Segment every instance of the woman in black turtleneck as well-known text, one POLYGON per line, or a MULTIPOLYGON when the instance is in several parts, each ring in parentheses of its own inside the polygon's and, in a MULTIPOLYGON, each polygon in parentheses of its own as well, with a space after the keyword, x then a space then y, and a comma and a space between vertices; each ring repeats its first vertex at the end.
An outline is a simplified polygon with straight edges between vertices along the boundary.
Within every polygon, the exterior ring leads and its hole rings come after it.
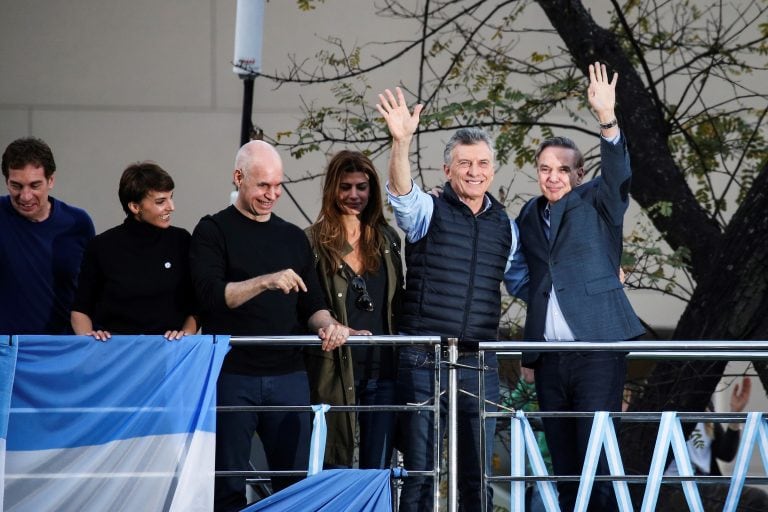
POLYGON ((103 342, 113 334, 161 334, 170 340, 179 339, 186 334, 194 334, 198 327, 194 315, 194 298, 188 260, 190 237, 188 231, 170 225, 171 215, 174 210, 173 194, 174 182, 169 174, 154 162, 140 162, 130 166, 123 172, 119 186, 119 196, 126 218, 123 224, 110 229, 95 237, 86 249, 80 271, 78 288, 72 310, 71 321, 75 334, 90 335, 103 342))

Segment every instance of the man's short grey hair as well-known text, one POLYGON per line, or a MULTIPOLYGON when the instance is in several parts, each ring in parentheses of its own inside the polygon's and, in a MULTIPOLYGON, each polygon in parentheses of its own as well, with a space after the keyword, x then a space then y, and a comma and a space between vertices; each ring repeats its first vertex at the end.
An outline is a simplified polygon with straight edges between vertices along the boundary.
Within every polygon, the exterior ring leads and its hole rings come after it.
POLYGON ((536 151, 534 157, 535 164, 538 166, 538 160, 543 150, 549 147, 561 147, 574 150, 576 155, 576 168, 583 168, 585 162, 582 154, 575 142, 571 139, 563 136, 558 136, 546 139, 542 142, 541 142, 536 151))
POLYGON ((495 161, 494 141, 486 131, 480 128, 461 128, 454 133, 448 141, 444 150, 444 161, 445 165, 450 165, 451 161, 451 154, 453 149, 458 145, 474 145, 480 143, 485 143, 491 151, 492 159, 495 161))

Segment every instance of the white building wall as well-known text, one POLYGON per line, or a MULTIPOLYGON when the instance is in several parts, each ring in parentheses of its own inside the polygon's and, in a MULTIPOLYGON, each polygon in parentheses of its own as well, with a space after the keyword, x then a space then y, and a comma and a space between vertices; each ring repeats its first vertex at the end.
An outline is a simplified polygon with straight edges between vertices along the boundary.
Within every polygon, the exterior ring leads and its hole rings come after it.
MULTIPOLYGON (((123 214, 117 199, 117 181, 124 167, 133 162, 150 158, 170 172, 177 183, 175 224, 191 231, 199 218, 228 204, 233 157, 239 142, 242 83, 232 71, 236 0, 136 0, 129 2, 94 0, 54 1, 50 0, 0 1, 0 148, 19 136, 33 135, 43 138, 53 147, 59 170, 54 195, 90 211, 98 233, 122 221, 123 214)), ((320 39, 335 34, 347 42, 383 41, 413 38, 417 25, 375 17, 374 1, 328 0, 315 11, 301 12, 293 0, 271 0, 265 6, 263 70, 270 73, 288 68, 289 56, 310 57, 326 43, 320 39)), ((329 89, 286 86, 276 90, 267 79, 256 79, 253 120, 270 135, 296 128, 302 101, 330 101, 329 89)), ((628 292, 639 314, 651 325, 673 327, 685 305, 680 300, 645 291, 628 292)), ((377 101, 374 92, 403 82, 414 84, 416 67, 403 65, 401 74, 394 70, 372 75, 371 106, 377 101)), ((321 170, 326 159, 317 153, 297 161, 283 152, 287 179, 296 179, 321 170)), ((290 188, 312 220, 320 207, 319 181, 296 184, 290 188)), ((286 195, 277 208, 278 214, 304 227, 307 223, 286 195)), ((423 157, 437 166, 442 151, 438 140, 423 157)), ((500 169, 496 182, 506 185, 517 170, 510 166, 500 169)), ((534 193, 537 187, 519 174, 514 185, 534 193)), ((594 15, 604 17, 607 10, 593 7, 594 15)), ((387 162, 379 158, 378 167, 384 171, 387 162)), ((440 180, 439 173, 431 173, 429 179, 440 180)), ((624 228, 631 229, 631 214, 624 228)))

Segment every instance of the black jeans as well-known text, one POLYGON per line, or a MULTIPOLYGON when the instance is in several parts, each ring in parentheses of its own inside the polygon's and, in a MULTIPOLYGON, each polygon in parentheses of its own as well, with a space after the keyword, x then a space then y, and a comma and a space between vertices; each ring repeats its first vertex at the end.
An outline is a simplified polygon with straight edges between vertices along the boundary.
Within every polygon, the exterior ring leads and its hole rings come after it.
MULTIPOLYGON (((625 354, 616 352, 564 352, 560 353, 543 353, 535 369, 536 388, 541 411, 572 411, 577 412, 620 411, 626 372, 625 354)), ((543 422, 547 442, 551 455, 555 475, 580 475, 581 473, 592 425, 592 418, 545 418, 543 422)), ((588 510, 603 511, 618 510, 611 483, 596 483, 592 493, 588 510)), ((559 482, 558 489, 560 506, 563 512, 574 510, 579 482, 559 482)), ((606 458, 603 453, 598 464, 597 474, 609 474, 606 458)))
MULTIPOLYGON (((492 492, 489 485, 483 490, 481 484, 482 478, 480 462, 480 418, 477 398, 459 392, 458 436, 459 508, 460 512, 480 511, 483 497, 491 504, 492 492)), ((434 353, 419 347, 405 347, 400 350, 397 382, 398 398, 402 403, 434 403, 434 353)), ((442 444, 434 440, 433 413, 426 411, 402 413, 400 420, 405 470, 431 470, 433 466, 434 449, 442 444)), ((433 510, 433 481, 431 477, 410 477, 404 479, 399 511, 404 512, 419 512, 433 510)), ((486 352, 485 363, 489 368, 484 374, 485 398, 495 404, 499 399, 499 383, 496 354, 486 352)), ((479 392, 478 370, 460 367, 458 375, 459 388, 475 395, 479 392)), ((485 423, 486 429, 485 456, 486 464, 490 465, 495 428, 495 418, 486 418, 485 423)), ((446 428, 447 395, 441 397, 441 408, 440 433, 444 436, 446 428)), ((478 359, 476 355, 459 355, 458 363, 477 367, 478 359)), ((444 391, 447 381, 447 370, 441 368, 441 386, 444 391)), ((487 403, 486 410, 495 411, 495 407, 487 403)))
MULTIPOLYGON (((249 469, 249 461, 253 433, 257 432, 262 442, 270 470, 306 470, 308 466, 311 427, 309 412, 218 412, 217 417, 216 448, 216 470, 244 471, 249 469)), ((217 391, 218 405, 226 406, 243 405, 309 405, 309 386, 306 372, 299 371, 281 375, 259 376, 241 375, 221 372, 218 380, 217 391)), ((245 477, 217 477, 215 483, 215 496, 214 511, 219 512, 242 509, 246 505, 245 488, 245 477)), ((272 489, 276 492, 301 479, 301 477, 272 477, 272 489)))

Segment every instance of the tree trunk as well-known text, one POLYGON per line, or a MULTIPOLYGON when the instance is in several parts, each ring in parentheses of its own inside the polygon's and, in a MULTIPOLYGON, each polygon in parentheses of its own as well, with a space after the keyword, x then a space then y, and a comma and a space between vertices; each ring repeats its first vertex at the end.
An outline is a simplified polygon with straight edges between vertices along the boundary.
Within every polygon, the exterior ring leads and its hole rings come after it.
POLYGON ((631 195, 645 210, 659 202, 670 202, 673 206, 670 216, 666 216, 657 211, 650 211, 649 215, 656 228, 665 235, 665 239, 673 249, 686 246, 691 253, 690 270, 697 280, 708 272, 710 261, 709 255, 713 254, 722 236, 719 227, 697 201, 668 148, 669 126, 661 108, 636 71, 635 65, 620 47, 617 37, 596 24, 581 2, 572 0, 538 0, 553 26, 567 46, 577 66, 588 76, 588 64, 600 61, 619 74, 617 97, 619 125, 628 142, 633 172, 631 195))
MULTIPOLYGON (((765 162, 747 196, 726 228, 720 248, 713 256, 713 268, 717 270, 701 278, 673 336, 680 339, 768 340, 768 214, 768 162, 765 162)), ((725 361, 671 361, 658 364, 649 379, 644 394, 632 402, 632 410, 651 410, 701 411, 705 409, 726 365, 725 361)), ((650 465, 650 449, 637 450, 637 446, 652 448, 657 432, 656 424, 636 423, 624 429, 623 447, 636 447, 624 450, 623 459, 628 472, 646 474, 650 465)), ((755 366, 764 387, 768 384, 767 362, 755 361, 755 366)), ((684 429, 686 435, 692 430, 693 424, 684 429)))

